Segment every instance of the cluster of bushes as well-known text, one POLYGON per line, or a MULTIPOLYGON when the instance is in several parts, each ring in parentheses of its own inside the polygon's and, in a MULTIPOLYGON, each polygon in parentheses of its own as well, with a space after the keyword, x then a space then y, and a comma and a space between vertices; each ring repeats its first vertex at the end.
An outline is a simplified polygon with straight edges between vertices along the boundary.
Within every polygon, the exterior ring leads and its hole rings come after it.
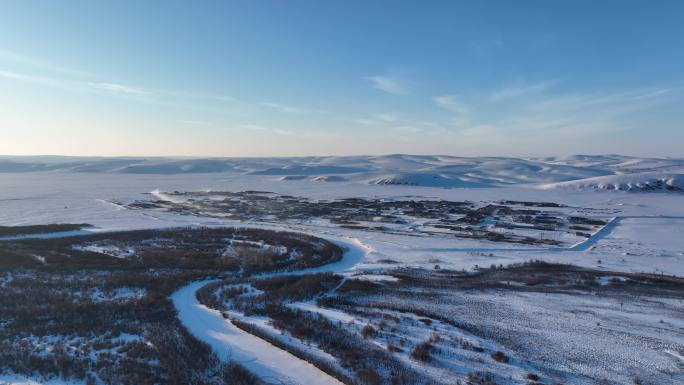
MULTIPOLYGON (((176 312, 169 298, 173 291, 190 281, 211 276, 279 270, 298 269, 317 266, 341 259, 342 250, 330 242, 306 235, 257 229, 190 228, 182 229, 132 231, 50 239, 26 239, 0 242, 0 373, 12 372, 32 377, 77 379, 87 383, 138 384, 187 384, 210 385, 231 384, 242 385, 262 383, 253 375, 235 363, 222 364, 209 347, 193 338, 177 320, 176 312), (239 253, 230 253, 230 240, 238 240, 247 245, 275 245, 274 250, 297 251, 292 253, 262 253, 260 258, 250 258, 249 248, 239 253), (134 251, 129 257, 120 258, 82 249, 84 245, 103 247, 111 246, 134 251), (120 297, 113 295, 122 289, 134 291, 137 295, 120 297), (136 337, 118 338, 123 335, 136 337)), ((297 280, 279 279, 264 280, 261 284, 270 288, 264 300, 271 302, 287 298, 304 298, 328 290, 339 283, 340 278, 331 274, 297 280)), ((0 229, 0 234, 75 230, 82 225, 52 225, 27 228, 0 229)), ((224 299, 242 294, 241 288, 223 293, 224 299)))
POLYGON ((428 362, 432 360, 430 353, 434 347, 431 342, 425 341, 415 346, 411 353, 411 357, 419 361, 428 362))
POLYGON ((216 269, 227 271, 243 270, 246 274, 278 270, 295 270, 318 266, 339 260, 344 252, 340 247, 330 242, 309 235, 258 229, 212 228, 182 228, 180 229, 146 230, 85 235, 76 237, 47 239, 25 239, 0 243, 0 269, 53 267, 58 268, 157 268, 216 269), (241 247, 234 250, 227 248, 231 240, 246 240, 256 244, 274 245, 296 253, 284 253, 266 252, 258 247, 241 247), (89 245, 111 246, 135 250, 129 257, 119 258, 82 248, 89 245))
POLYGON ((18 235, 22 235, 46 233, 80 230, 92 226, 88 224, 49 224, 47 225, 12 226, 0 226, 0 237, 18 235))
MULTIPOLYGON (((251 286, 264 292, 258 295, 242 296, 236 295, 228 305, 232 309, 236 309, 248 315, 266 316, 270 318, 273 326, 300 340, 315 344, 319 348, 334 356, 342 367, 355 374, 354 378, 345 380, 345 375, 332 364, 286 343, 279 338, 251 324, 238 321, 231 321, 237 326, 303 358, 344 382, 356 384, 427 384, 431 382, 420 375, 384 349, 364 339, 376 337, 378 331, 368 324, 361 335, 348 330, 340 323, 335 323, 320 315, 287 307, 283 302, 307 300, 339 286, 342 277, 328 273, 306 275, 278 276, 252 281, 251 286)), ((214 283, 206 286, 198 292, 198 300, 208 306, 224 311, 226 302, 218 301, 215 293, 221 293, 222 284, 235 289, 236 281, 214 283)))
POLYGON ((466 385, 500 385, 494 381, 493 377, 490 373, 478 372, 474 372, 469 374, 466 381, 466 385))
MULTIPOLYGON (((405 385, 412 384, 432 384, 431 380, 427 379, 382 348, 370 342, 365 341, 359 334, 349 331, 341 323, 335 323, 320 315, 283 306, 276 308, 272 307, 264 314, 270 317, 275 328, 286 332, 296 338, 314 344, 337 359, 340 365, 355 375, 350 383, 362 385, 385 384, 405 385)), ((271 340, 275 339, 264 332, 259 333, 258 328, 252 325, 248 326, 243 323, 242 327, 252 333, 271 340)), ((317 362, 321 359, 314 357, 303 357, 310 362, 317 362)), ((341 372, 333 368, 324 371, 335 374, 341 372)), ((287 350, 291 351, 295 348, 284 346, 287 350)))
POLYGON ((578 217, 572 216, 568 218, 568 222, 572 224, 586 225, 597 226, 603 226, 607 224, 607 222, 603 220, 591 218, 583 217, 578 217))
POLYGON ((201 271, 112 271, 90 270, 64 273, 24 270, 7 273, 11 278, 3 281, 0 295, 0 373, 12 372, 30 377, 76 379, 91 384, 99 383, 122 384, 195 384, 204 385, 233 384, 260 384, 257 380, 242 368, 221 363, 208 347, 191 336, 177 320, 175 310, 168 297, 179 285, 207 274, 201 271), (90 292, 95 287, 103 291, 112 290, 118 287, 143 287, 146 294, 140 298, 100 302, 82 294, 90 292), (137 338, 119 338, 125 333, 137 338))
POLYGON ((325 293, 339 285, 342 279, 340 276, 330 273, 321 273, 317 274, 276 276, 255 281, 252 285, 257 289, 264 291, 263 298, 266 301, 278 302, 286 300, 299 301, 309 299, 321 293, 325 293))
POLYGON ((212 351, 210 347, 194 338, 179 324, 174 320, 177 327, 167 327, 171 325, 156 325, 151 329, 150 341, 159 351, 159 366, 165 374, 162 380, 153 383, 212 385, 216 384, 245 385, 262 385, 262 381, 236 362, 222 363, 212 351))
POLYGON ((339 285, 342 279, 340 276, 330 273, 319 273, 319 274, 275 276, 256 280, 246 279, 228 279, 209 283, 197 291, 196 295, 200 302, 211 308, 221 309, 229 300, 231 307, 247 314, 254 314, 275 306, 279 306, 284 301, 299 301, 311 299, 320 294, 325 293, 339 285), (250 291, 250 287, 263 293, 256 295, 242 296, 250 291))
POLYGON ((207 215, 218 214, 224 216, 227 212, 233 219, 272 220, 308 220, 312 218, 324 218, 339 224, 351 224, 357 221, 379 221, 385 223, 405 223, 404 219, 398 216, 397 213, 422 218, 444 218, 451 214, 463 214, 468 212, 474 204, 467 202, 457 202, 442 200, 414 200, 392 201, 381 199, 347 198, 338 200, 311 200, 307 198, 282 195, 265 192, 207 192, 174 192, 169 194, 175 196, 192 197, 192 203, 177 203, 166 201, 138 201, 128 206, 139 209, 160 208, 176 212, 207 215), (225 196, 223 200, 212 199, 218 196, 225 196))

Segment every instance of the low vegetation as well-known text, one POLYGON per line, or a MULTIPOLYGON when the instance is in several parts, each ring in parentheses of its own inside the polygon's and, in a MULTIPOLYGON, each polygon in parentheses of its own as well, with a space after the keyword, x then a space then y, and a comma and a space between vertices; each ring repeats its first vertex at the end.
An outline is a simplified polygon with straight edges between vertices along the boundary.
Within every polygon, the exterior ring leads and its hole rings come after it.
MULTIPOLYGON (((194 338, 180 323, 169 297, 177 288, 194 280, 215 276, 230 276, 234 278, 253 272, 269 272, 317 266, 341 258, 342 250, 329 242, 305 235, 264 230, 200 228, 193 229, 152 230, 88 235, 54 239, 26 239, 0 242, 0 373, 12 373, 42 380, 57 378, 82 381, 88 384, 189 384, 208 385, 231 384, 261 384, 260 380, 235 362, 222 363, 208 346, 194 338), (261 252, 258 258, 247 258, 247 249, 261 252)), ((327 275, 312 281, 303 280, 292 282, 275 279, 265 281, 273 298, 310 296, 340 283, 338 276, 327 275)), ((68 227, 51 227, 49 231, 62 231, 68 227)))
POLYGON ((378 334, 374 326, 368 325, 358 332, 350 331, 347 325, 332 321, 321 315, 288 307, 287 303, 295 301, 306 301, 326 293, 339 285, 341 277, 331 274, 312 274, 274 277, 263 279, 219 282, 206 286, 198 291, 198 299, 207 306, 222 310, 236 310, 248 316, 265 316, 270 318, 272 326, 286 335, 315 346, 336 358, 336 362, 332 363, 305 351, 274 334, 244 320, 232 320, 235 325, 272 343, 310 362, 345 383, 362 385, 373 384, 432 384, 432 380, 422 377, 409 366, 394 357, 392 353, 367 340, 378 334), (224 295, 220 293, 237 293, 234 289, 237 285, 247 285, 258 290, 259 295, 249 290, 235 295, 224 295), (353 373, 351 377, 345 373, 353 373))
POLYGON ((49 224, 47 225, 12 226, 0 226, 0 237, 18 236, 23 235, 39 234, 60 232, 71 231, 75 231, 90 227, 92 226, 88 224, 49 224))
POLYGON ((427 199, 411 200, 349 198, 333 200, 313 200, 305 198, 260 191, 207 191, 171 192, 163 194, 170 199, 141 200, 128 205, 132 209, 159 210, 188 214, 264 222, 297 222, 321 219, 341 228, 363 231, 410 235, 468 238, 508 243, 557 246, 562 244, 561 239, 576 237, 575 241, 583 239, 607 223, 601 218, 570 216, 575 210, 552 202, 505 201, 478 203, 467 201, 431 200, 427 199), (581 225, 585 230, 579 232, 571 226, 581 225))

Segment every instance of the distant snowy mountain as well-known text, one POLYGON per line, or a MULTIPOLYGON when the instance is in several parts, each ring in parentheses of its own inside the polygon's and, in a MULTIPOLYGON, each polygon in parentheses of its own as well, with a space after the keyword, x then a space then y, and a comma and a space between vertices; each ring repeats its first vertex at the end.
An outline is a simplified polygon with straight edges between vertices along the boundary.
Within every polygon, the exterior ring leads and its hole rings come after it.
POLYGON ((684 174, 675 174, 663 173, 646 172, 642 173, 624 174, 590 178, 573 181, 554 183, 541 186, 548 189, 553 188, 572 188, 580 190, 603 190, 626 191, 667 191, 684 192, 684 174))
POLYGON ((283 181, 338 182, 361 183, 377 185, 403 185, 448 188, 474 188, 513 185, 527 185, 545 188, 568 188, 602 190, 647 191, 659 190, 668 191, 680 191, 684 172, 684 159, 664 158, 644 158, 615 155, 578 155, 562 158, 463 157, 450 156, 425 156, 396 154, 381 156, 344 156, 273 158, 221 158, 201 159, 179 158, 90 158, 44 156, 32 157, 0 157, 0 173, 56 172, 151 174, 161 175, 218 173, 259 176, 283 181))
POLYGON ((576 155, 565 158, 546 158, 546 163, 557 165, 571 165, 575 167, 592 168, 612 171, 614 173, 632 173, 643 172, 666 171, 679 171, 684 172, 684 159, 664 158, 648 158, 632 157, 617 155, 576 155))

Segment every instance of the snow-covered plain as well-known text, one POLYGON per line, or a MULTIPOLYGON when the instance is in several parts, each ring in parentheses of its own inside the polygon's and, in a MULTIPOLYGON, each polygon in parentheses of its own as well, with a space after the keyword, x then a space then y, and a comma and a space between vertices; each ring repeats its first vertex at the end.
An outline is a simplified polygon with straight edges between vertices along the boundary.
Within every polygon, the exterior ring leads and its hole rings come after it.
MULTIPOLYGON (((91 223, 95 228, 83 230, 94 232, 182 226, 250 226, 300 231, 328 238, 353 242, 364 250, 336 264, 316 271, 361 272, 372 281, 383 269, 404 266, 474 270, 481 267, 527 261, 533 259, 572 264, 611 271, 642 272, 684 276, 684 194, 676 188, 684 171, 684 160, 607 156, 531 159, 393 155, 381 157, 338 157, 202 160, 187 159, 13 158, 0 161, 0 226, 58 223, 91 223), (130 210, 126 205, 137 200, 158 199, 151 192, 198 191, 238 191, 255 190, 315 199, 332 199, 356 197, 396 199, 440 199, 457 201, 488 202, 511 200, 560 203, 569 206, 579 213, 590 209, 614 220, 590 239, 575 246, 556 248, 494 243, 484 240, 406 236, 330 226, 314 221, 307 223, 260 223, 142 209, 130 210), (640 188, 655 175, 666 184, 661 188, 640 188)), ((200 308, 192 294, 201 284, 196 282, 174 296, 181 320, 191 326, 193 317, 202 317, 211 327, 198 327, 196 336, 210 343, 220 355, 233 357, 264 377, 283 378, 283 372, 303 383, 336 382, 312 366, 244 332, 237 333, 218 312, 200 308), (234 348, 241 345, 246 349, 241 351, 234 348)), ((21 383, 21 379, 4 376, 0 382, 21 383)), ((314 309, 313 305, 299 304, 301 308, 314 309)), ((349 316, 342 314, 330 314, 331 318, 349 316)), ((124 255, 127 250, 117 250, 116 255, 124 255)))
POLYGON ((0 184, 0 225, 20 225, 58 223, 90 223, 97 227, 85 231, 105 231, 178 226, 221 225, 260 225, 221 219, 154 211, 126 209, 125 205, 136 200, 155 198, 148 193, 155 191, 234 191, 257 190, 316 199, 359 197, 397 199, 438 199, 479 202, 513 200, 554 202, 574 207, 580 213, 584 207, 594 209, 609 217, 626 217, 611 232, 592 240, 589 248, 549 252, 545 250, 476 240, 406 237, 324 226, 320 223, 284 225, 289 228, 319 234, 358 238, 374 250, 364 262, 369 267, 382 267, 382 259, 417 266, 439 265, 443 267, 472 269, 476 265, 505 264, 533 258, 616 270, 657 272, 684 275, 684 249, 678 241, 684 215, 684 193, 674 191, 636 192, 589 190, 570 188, 549 188, 548 183, 571 183, 598 175, 625 175, 633 177, 642 173, 679 173, 684 167, 684 159, 633 158, 618 156, 578 156, 566 158, 529 159, 391 155, 380 157, 337 157, 213 160, 38 158, 12 158, 1 163, 0 184), (478 187, 445 188, 440 181, 435 187, 424 186, 376 184, 372 181, 384 175, 400 173, 435 173, 435 171, 477 179, 478 187), (312 178, 281 180, 291 171, 293 175, 325 176, 344 175, 344 179, 334 183, 319 182, 312 178), (620 236, 627 229, 638 225, 639 244, 633 236, 620 236), (208 168, 207 164, 224 166, 208 168))

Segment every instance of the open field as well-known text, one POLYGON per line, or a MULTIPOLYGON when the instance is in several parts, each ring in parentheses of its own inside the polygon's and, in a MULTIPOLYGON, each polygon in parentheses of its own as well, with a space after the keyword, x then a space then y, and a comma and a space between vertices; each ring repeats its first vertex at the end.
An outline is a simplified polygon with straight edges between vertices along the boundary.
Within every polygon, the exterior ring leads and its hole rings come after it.
MULTIPOLYGON (((676 191, 589 191, 518 182, 453 188, 368 182, 358 160, 344 160, 280 171, 277 162, 259 172, 261 160, 239 172, 141 174, 116 172, 38 171, 0 174, 5 187, 0 192, 0 261, 2 360, 0 380, 12 383, 89 384, 124 383, 221 383, 476 384, 677 384, 683 381, 684 319, 681 314, 684 270, 684 196, 676 191), (293 171, 337 178, 282 178, 293 171)), ((425 158, 405 159, 401 162, 426 162, 425 158)), ((656 167, 677 167, 662 161, 656 167)))

